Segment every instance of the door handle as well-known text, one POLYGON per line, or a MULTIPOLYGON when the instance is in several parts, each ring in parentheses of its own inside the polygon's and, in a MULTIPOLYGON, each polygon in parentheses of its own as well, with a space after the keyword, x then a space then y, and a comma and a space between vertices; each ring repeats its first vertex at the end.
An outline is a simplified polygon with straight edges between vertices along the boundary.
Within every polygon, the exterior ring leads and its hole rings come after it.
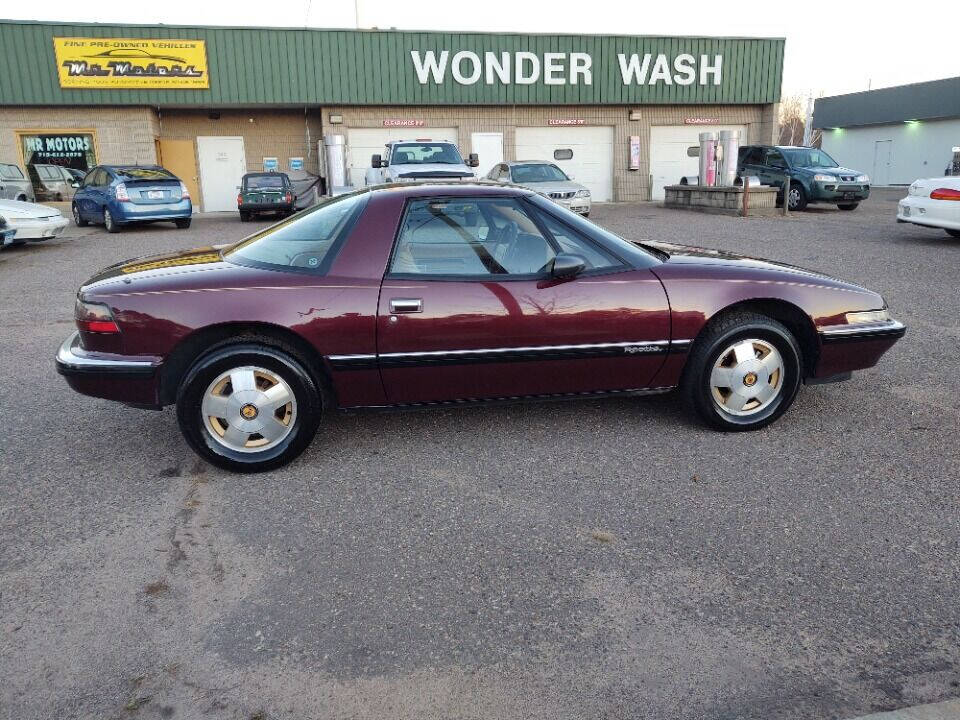
POLYGON ((390 310, 391 314, 410 313, 419 313, 423 311, 423 300, 419 298, 394 298, 390 300, 390 310))

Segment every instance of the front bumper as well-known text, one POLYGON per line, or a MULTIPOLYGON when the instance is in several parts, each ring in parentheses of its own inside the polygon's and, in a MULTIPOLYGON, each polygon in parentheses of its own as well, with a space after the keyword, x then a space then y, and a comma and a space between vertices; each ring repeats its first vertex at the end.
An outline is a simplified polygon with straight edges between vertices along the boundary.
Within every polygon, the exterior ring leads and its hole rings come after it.
POLYGON ((585 214, 590 212, 591 208, 592 202, 590 197, 582 198, 575 198, 563 199, 550 198, 552 202, 579 214, 585 214))
POLYGON ((192 214, 192 204, 190 200, 184 200, 173 203, 141 204, 130 202, 119 202, 114 200, 109 203, 109 208, 115 220, 119 225, 127 223, 190 218, 192 214))
POLYGON ((829 378, 854 371, 873 367, 879 360, 906 332, 906 328, 901 322, 892 319, 881 323, 824 326, 817 329, 821 345, 819 361, 813 378, 829 378))
POLYGON ((60 235, 68 225, 68 220, 62 216, 54 216, 45 218, 31 219, 8 219, 8 227, 16 231, 15 240, 19 242, 26 240, 42 240, 54 238, 60 235))
POLYGON ((811 200, 833 203, 859 202, 868 198, 870 194, 870 185, 853 183, 826 183, 812 182, 811 200))
POLYGON ((929 227, 960 230, 960 202, 953 201, 935 200, 928 197, 918 196, 908 196, 899 201, 897 216, 897 221, 929 227))
POLYGON ((55 362, 58 373, 64 376, 71 388, 82 394, 142 406, 159 407, 158 378, 161 358, 139 356, 133 357, 114 354, 86 351, 81 344, 79 333, 75 331, 61 345, 56 354, 55 362))

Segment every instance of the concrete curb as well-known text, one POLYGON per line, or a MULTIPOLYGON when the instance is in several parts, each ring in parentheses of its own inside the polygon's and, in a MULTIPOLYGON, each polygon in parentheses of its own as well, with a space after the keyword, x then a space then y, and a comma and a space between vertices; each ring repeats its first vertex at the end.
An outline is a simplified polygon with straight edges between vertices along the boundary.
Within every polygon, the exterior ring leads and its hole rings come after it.
POLYGON ((943 702, 916 706, 895 711, 872 714, 849 719, 852 720, 960 720, 960 700, 952 700, 943 702))

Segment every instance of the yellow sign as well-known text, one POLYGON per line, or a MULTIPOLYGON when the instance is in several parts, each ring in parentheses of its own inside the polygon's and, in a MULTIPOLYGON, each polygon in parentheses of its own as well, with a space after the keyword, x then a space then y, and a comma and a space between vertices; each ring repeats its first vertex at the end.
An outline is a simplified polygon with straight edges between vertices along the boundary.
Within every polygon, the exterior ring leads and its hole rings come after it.
POLYGON ((64 88, 141 88, 194 89, 210 88, 205 42, 200 40, 108 38, 66 38, 54 37, 54 46, 60 86, 64 88))

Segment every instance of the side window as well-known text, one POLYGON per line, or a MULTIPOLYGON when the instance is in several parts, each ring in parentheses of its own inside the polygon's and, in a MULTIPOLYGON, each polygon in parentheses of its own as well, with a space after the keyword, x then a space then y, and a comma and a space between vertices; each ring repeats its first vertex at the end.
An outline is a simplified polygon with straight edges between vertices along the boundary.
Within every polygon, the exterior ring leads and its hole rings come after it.
POLYGON ((580 234, 552 217, 544 213, 539 213, 540 219, 559 246, 561 252, 579 255, 586 260, 586 270, 616 267, 621 266, 621 262, 580 234))
POLYGON ((762 164, 762 149, 755 147, 746 148, 747 151, 741 162, 745 164, 750 164, 754 165, 758 164, 762 164))
POLYGON ((18 166, 14 165, 5 165, 0 165, 0 173, 4 178, 16 180, 20 180, 24 179, 22 172, 18 166))
POLYGON ((511 198, 458 198, 415 199, 409 203, 402 223, 390 268, 390 274, 472 277, 479 278, 540 275, 545 273, 555 255, 553 248, 518 202, 511 198))
POLYGON ((54 168, 47 166, 40 166, 39 168, 41 177, 48 180, 57 180, 61 179, 58 172, 56 172, 54 168))
POLYGON ((770 167, 781 168, 786 168, 787 166, 786 162, 781 152, 775 149, 771 149, 766 152, 765 164, 770 167))

